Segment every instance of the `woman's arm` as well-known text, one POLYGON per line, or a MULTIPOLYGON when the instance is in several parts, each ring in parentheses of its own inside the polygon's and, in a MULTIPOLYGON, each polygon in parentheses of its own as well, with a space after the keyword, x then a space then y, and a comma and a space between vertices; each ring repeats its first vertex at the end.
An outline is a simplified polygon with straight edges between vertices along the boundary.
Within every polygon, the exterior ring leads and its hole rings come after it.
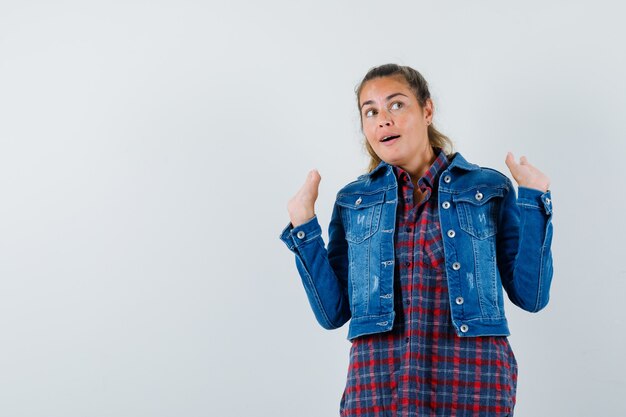
POLYGON ((295 255, 296 266, 302 280, 308 299, 316 318, 323 328, 332 329, 340 327, 348 321, 351 317, 348 293, 348 249, 339 206, 335 204, 333 210, 329 227, 329 241, 327 250, 321 235, 321 228, 315 215, 301 224, 296 214, 312 212, 312 207, 317 196, 317 188, 320 180, 318 172, 311 172, 308 176, 304 186, 289 203, 288 208, 292 222, 282 231, 280 238, 295 255))
POLYGON ((512 302, 527 311, 536 312, 545 307, 549 300, 549 292, 553 273, 551 247, 553 230, 552 223, 552 202, 548 177, 527 162, 526 158, 522 156, 520 164, 515 163, 513 155, 509 153, 506 162, 519 186, 517 198, 512 182, 507 179, 508 192, 504 197, 501 209, 497 237, 497 260, 503 286, 512 302))

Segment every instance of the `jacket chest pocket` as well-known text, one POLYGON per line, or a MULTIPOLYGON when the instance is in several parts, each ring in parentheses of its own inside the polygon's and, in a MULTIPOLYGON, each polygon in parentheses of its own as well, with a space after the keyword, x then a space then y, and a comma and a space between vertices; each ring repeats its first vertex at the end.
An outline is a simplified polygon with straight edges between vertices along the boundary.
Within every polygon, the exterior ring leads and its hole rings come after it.
POLYGON ((456 203, 460 227, 469 234, 479 239, 485 239, 494 235, 497 233, 497 223, 500 206, 504 192, 501 188, 477 187, 452 196, 452 200, 456 203))
POLYGON ((338 196, 337 200, 337 204, 342 207, 342 217, 344 224, 346 236, 346 240, 353 243, 360 243, 369 238, 376 232, 379 226, 383 201, 384 203, 385 191, 372 194, 343 194, 338 196))

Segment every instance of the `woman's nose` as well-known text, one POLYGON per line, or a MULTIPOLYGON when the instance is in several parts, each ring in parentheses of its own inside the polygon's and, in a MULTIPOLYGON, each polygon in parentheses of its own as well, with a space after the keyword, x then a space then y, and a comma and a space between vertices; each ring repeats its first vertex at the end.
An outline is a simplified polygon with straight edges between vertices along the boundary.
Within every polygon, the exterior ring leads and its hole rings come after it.
POLYGON ((379 126, 381 127, 385 126, 389 126, 393 123, 392 119, 388 113, 384 111, 381 111, 379 114, 379 126))

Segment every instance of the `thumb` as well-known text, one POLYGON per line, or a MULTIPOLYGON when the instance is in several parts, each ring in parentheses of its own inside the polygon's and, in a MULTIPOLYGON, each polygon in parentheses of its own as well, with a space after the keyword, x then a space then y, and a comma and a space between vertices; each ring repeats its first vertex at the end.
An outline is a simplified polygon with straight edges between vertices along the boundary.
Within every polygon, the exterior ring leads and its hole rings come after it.
POLYGON ((319 189, 319 184, 321 180, 321 177, 318 171, 316 169, 309 171, 304 184, 301 190, 306 190, 306 192, 316 195, 319 189))
POLYGON ((512 152, 507 152, 507 155, 505 159, 505 162, 508 168, 512 171, 516 168, 517 164, 515 160, 515 158, 512 152))
POLYGON ((314 169, 309 172, 309 173, 307 177, 307 181, 311 183, 312 185, 317 186, 318 186, 321 180, 321 174, 320 176, 318 169, 314 169))

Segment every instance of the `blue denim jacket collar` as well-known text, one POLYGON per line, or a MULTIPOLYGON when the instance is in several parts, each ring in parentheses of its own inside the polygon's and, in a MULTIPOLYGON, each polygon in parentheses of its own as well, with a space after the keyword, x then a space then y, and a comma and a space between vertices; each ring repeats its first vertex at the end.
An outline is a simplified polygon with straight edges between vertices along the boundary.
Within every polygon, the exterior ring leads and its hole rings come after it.
MULTIPOLYGON (((471 171, 481 169, 478 165, 468 162, 460 153, 456 153, 451 156, 453 158, 450 163, 448 169, 453 170, 451 169, 457 168, 468 171, 471 171)), ((373 177, 377 175, 379 171, 385 171, 391 168, 391 165, 385 162, 386 161, 381 161, 373 170, 368 173, 363 175, 362 177, 373 177)))

